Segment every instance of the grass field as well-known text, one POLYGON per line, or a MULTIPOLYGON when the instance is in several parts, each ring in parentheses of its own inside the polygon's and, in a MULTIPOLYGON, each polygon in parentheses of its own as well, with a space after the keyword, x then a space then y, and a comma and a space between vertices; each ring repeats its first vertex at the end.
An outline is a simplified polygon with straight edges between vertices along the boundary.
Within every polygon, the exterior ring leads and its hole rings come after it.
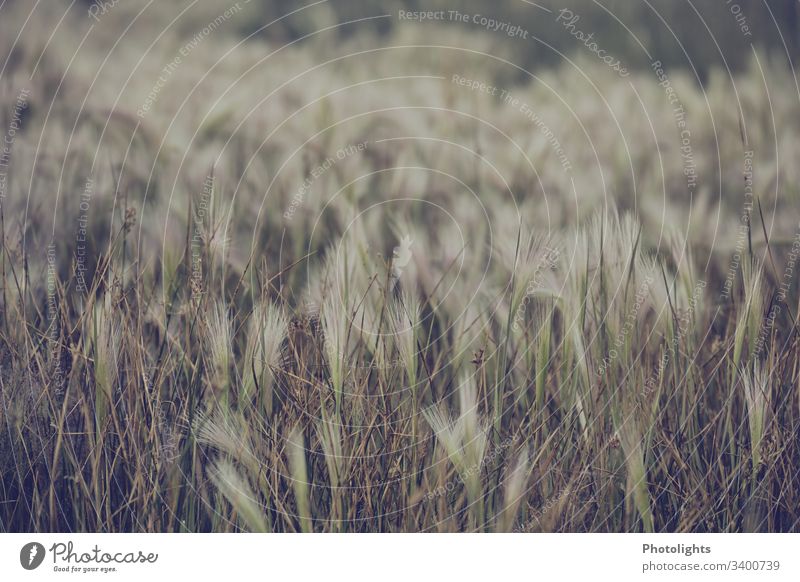
POLYGON ((691 67, 633 66, 621 76, 550 13, 548 24, 568 37, 567 59, 543 70, 517 65, 508 43, 532 42, 473 23, 399 21, 395 6, 391 32, 374 32, 386 11, 366 9, 336 37, 329 29, 334 17, 323 5, 290 17, 304 26, 284 41, 242 31, 256 28, 250 1, 204 2, 185 13, 159 5, 135 18, 143 3, 55 3, 49 10, 21 2, 0 3, 1 232, 0 365, 0 531, 167 532, 286 531, 715 532, 800 531, 800 342, 798 335, 800 230, 799 106, 797 80, 781 55, 754 49, 738 71, 715 64, 701 85, 691 67))

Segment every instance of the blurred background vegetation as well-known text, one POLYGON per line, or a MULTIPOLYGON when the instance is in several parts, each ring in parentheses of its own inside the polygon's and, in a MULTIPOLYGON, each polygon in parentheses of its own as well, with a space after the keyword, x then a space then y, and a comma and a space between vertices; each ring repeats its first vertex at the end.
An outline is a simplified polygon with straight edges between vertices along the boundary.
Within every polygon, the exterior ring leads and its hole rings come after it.
MULTIPOLYGON (((632 68, 648 67, 649 61, 636 39, 644 45, 654 58, 671 67, 694 68, 700 80, 705 81, 712 66, 723 66, 735 71, 744 68, 752 55, 751 44, 767 53, 796 56, 800 45, 800 3, 795 0, 703 0, 699 2, 677 0, 537 0, 536 6, 525 0, 505 0, 497 2, 482 0, 333 0, 284 19, 259 33, 278 43, 298 38, 322 27, 381 14, 391 14, 392 18, 374 20, 359 24, 359 28, 370 28, 378 35, 390 33, 393 28, 404 25, 396 18, 398 10, 416 11, 453 10, 481 15, 519 25, 541 42, 510 41, 501 34, 495 34, 497 45, 514 52, 515 62, 529 69, 557 66, 562 59, 556 51, 569 56, 576 50, 575 40, 552 22, 556 13, 564 7, 580 17, 579 29, 593 34, 604 49, 622 59, 632 68), (741 29, 745 23, 752 33, 746 37, 741 29)), ((261 17, 240 19, 239 26, 242 34, 251 34, 266 23, 297 10, 304 4, 293 0, 252 0, 252 12, 260 11, 261 17)), ((232 3, 225 0, 203 0, 203 5, 221 7, 232 3)), ((338 34, 349 37, 353 32, 353 26, 338 28, 338 34)), ((177 6, 192 3, 182 0, 169 3, 177 6)), ((467 26, 449 22, 452 27, 467 26)))

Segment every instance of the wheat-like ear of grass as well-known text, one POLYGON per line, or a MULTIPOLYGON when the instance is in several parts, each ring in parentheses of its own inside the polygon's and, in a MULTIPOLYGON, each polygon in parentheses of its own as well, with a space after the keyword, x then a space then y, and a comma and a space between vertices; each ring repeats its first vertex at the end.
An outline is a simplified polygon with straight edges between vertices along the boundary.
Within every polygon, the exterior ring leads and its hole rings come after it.
POLYGON ((627 470, 627 479, 626 494, 628 499, 632 499, 637 511, 641 517, 644 531, 651 534, 654 530, 654 523, 647 483, 647 477, 644 454, 643 439, 643 433, 636 419, 629 415, 622 422, 618 429, 618 433, 622 450, 625 457, 625 462, 627 470))
POLYGON ((219 402, 227 405, 229 398, 230 381, 229 368, 232 355, 232 325, 228 311, 223 301, 219 301, 214 304, 209 313, 204 331, 203 342, 209 367, 208 373, 214 396, 218 398, 219 402))
POLYGON ((418 342, 421 312, 421 306, 415 294, 403 292, 399 301, 390 304, 390 313, 395 343, 406 375, 406 380, 410 389, 411 407, 412 442, 416 443, 418 431, 418 403, 419 399, 417 378, 418 374, 418 342))
POLYGON ((332 294, 325 301, 321 315, 325 341, 324 346, 330 374, 330 378, 333 390, 337 416, 341 415, 343 401, 346 364, 346 354, 345 356, 349 320, 343 308, 339 298, 332 294))
POLYGON ((751 443, 751 453, 753 468, 754 477, 762 461, 761 456, 761 446, 764 434, 766 417, 770 404, 769 374, 761 366, 760 362, 755 361, 752 371, 745 372, 742 376, 742 382, 747 409, 751 443))
POLYGON ((390 311, 395 342, 409 382, 414 383, 416 379, 418 367, 417 338, 421 312, 421 304, 415 295, 404 291, 401 295, 401 299, 390 304, 390 311))
POLYGON ((271 303, 256 305, 249 324, 249 330, 242 373, 242 400, 247 401, 255 394, 256 390, 260 392, 259 396, 263 404, 263 409, 269 419, 272 415, 273 401, 273 385, 274 379, 271 367, 276 366, 279 362, 281 344, 286 336, 288 325, 288 319, 281 308, 271 303))
POLYGON ((746 337, 749 343, 749 352, 753 352, 756 346, 756 339, 758 335, 762 319, 765 293, 763 287, 763 267, 756 258, 749 261, 743 261, 742 270, 744 297, 744 303, 738 315, 734 338, 733 367, 735 373, 742 361, 744 342, 746 337))
POLYGON ((264 512, 249 484, 229 460, 223 459, 217 461, 210 475, 212 481, 230 503, 247 526, 250 531, 257 533, 267 533, 269 529, 264 516, 264 512))
POLYGON ((234 417, 231 412, 225 409, 220 405, 211 413, 201 410, 197 410, 192 429, 194 437, 198 443, 208 445, 236 460, 239 463, 248 468, 252 475, 258 475, 261 463, 257 457, 243 421, 240 416, 234 417))
POLYGON ((531 468, 529 452, 527 446, 519 455, 516 462, 506 475, 504 495, 504 506, 498 521, 498 526, 497 530, 500 532, 511 532, 521 502, 525 493, 524 487, 531 468))
POLYGON ((321 443, 329 476, 333 499, 331 521, 337 529, 341 529, 344 513, 344 492, 342 488, 343 482, 349 471, 351 458, 345 451, 345 445, 338 419, 326 418, 317 423, 316 430, 321 443))
POLYGON ((535 363, 536 367, 535 390, 535 405, 537 411, 542 411, 544 407, 544 403, 545 381, 547 377, 549 360, 550 362, 552 330, 554 306, 549 301, 541 305, 537 305, 535 318, 537 322, 535 363))
POLYGON ((477 389, 474 376, 466 376, 461 379, 459 386, 459 398, 460 414, 457 420, 452 420, 446 412, 434 407, 428 408, 422 412, 437 438, 437 442, 441 445, 463 481, 466 487, 473 527, 480 527, 483 522, 483 502, 481 474, 488 441, 487 431, 479 417, 477 406, 477 389))
POLYGON ((305 445, 302 430, 298 424, 291 432, 287 440, 287 452, 293 487, 301 529, 305 534, 313 531, 310 504, 310 490, 305 453, 305 445))
POLYGON ((95 409, 97 432, 101 431, 109 411, 109 407, 113 397, 113 390, 118 374, 119 364, 118 360, 119 356, 122 334, 121 324, 114 315, 110 295, 106 294, 102 303, 95 304, 93 315, 93 330, 92 328, 95 389, 95 409))

